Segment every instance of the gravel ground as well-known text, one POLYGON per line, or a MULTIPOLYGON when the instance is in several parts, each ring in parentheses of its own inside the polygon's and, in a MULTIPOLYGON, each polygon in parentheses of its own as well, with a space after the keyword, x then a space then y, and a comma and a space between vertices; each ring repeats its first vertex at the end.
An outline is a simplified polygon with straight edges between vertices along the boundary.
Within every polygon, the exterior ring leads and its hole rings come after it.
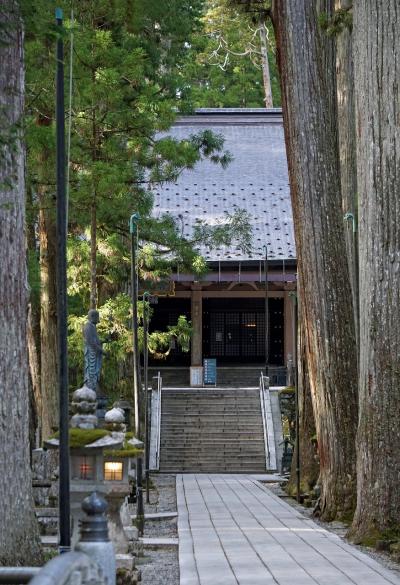
MULTIPOLYGON (((327 530, 338 535, 344 539, 348 529, 346 525, 341 522, 336 521, 328 523, 329 522, 323 522, 318 518, 314 518, 312 508, 308 508, 300 504, 294 499, 288 496, 279 483, 264 483, 265 486, 278 496, 283 498, 287 503, 298 510, 303 515, 313 519, 318 524, 327 530)), ((360 545, 352 545, 354 546, 375 560, 379 562, 385 567, 394 571, 400 576, 400 564, 395 562, 385 553, 360 545)))
MULTIPOLYGON (((153 549, 145 545, 144 550, 144 556, 139 562, 139 567, 141 571, 143 585, 179 585, 179 571, 178 546, 153 549)), ((146 513, 166 512, 168 511, 177 512, 176 502, 175 475, 163 474, 156 474, 151 476, 154 488, 150 492, 150 504, 145 504, 145 509, 146 513)), ((146 521, 144 537, 177 538, 177 518, 166 520, 162 520, 146 521)))

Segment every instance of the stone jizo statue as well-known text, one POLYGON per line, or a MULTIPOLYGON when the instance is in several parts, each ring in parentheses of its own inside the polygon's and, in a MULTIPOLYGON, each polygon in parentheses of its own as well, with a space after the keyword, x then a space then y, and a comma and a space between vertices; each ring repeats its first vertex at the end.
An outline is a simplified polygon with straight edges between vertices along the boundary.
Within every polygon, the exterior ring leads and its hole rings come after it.
POLYGON ((83 329, 84 341, 85 345, 84 350, 85 365, 84 366, 84 381, 87 386, 95 391, 99 382, 104 352, 103 350, 102 343, 99 339, 96 326, 99 322, 99 312, 93 309, 88 312, 88 320, 83 329))

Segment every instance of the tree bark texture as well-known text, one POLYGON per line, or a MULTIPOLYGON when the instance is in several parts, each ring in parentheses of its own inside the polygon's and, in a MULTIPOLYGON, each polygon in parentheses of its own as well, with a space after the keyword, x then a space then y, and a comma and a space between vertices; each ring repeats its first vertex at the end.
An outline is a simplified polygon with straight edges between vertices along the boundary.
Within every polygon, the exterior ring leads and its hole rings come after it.
POLYGON ((273 9, 273 17, 276 30, 279 64, 281 77, 285 131, 298 262, 299 294, 306 342, 308 367, 316 424, 320 463, 321 501, 321 514, 324 519, 348 518, 355 506, 355 438, 357 419, 357 362, 353 313, 344 235, 340 182, 340 171, 338 149, 334 41, 321 30, 317 20, 321 11, 332 14, 333 2, 329 0, 276 0, 273 9))
MULTIPOLYGON (((336 37, 336 68, 338 115, 338 129, 343 215, 350 213, 354 219, 354 224, 350 217, 345 220, 345 227, 346 247, 352 293, 357 348, 359 344, 359 303, 358 270, 358 204, 357 181, 356 143, 355 120, 353 47, 352 31, 345 25, 336 37)), ((352 4, 352 0, 335 0, 335 10, 349 10, 352 4)))
POLYGON ((57 301, 56 278, 56 229, 54 211, 54 200, 53 196, 44 185, 40 185, 39 190, 40 211, 39 217, 40 264, 41 286, 41 355, 40 359, 41 371, 41 400, 42 406, 40 418, 41 424, 42 438, 46 439, 54 432, 54 428, 58 426, 59 411, 58 398, 57 349, 57 301))
POLYGON ((398 0, 358 0, 354 6, 354 65, 355 69, 358 185, 360 198, 360 364, 359 402, 360 414, 357 442, 357 470, 358 474, 357 507, 352 529, 353 539, 380 538, 378 533, 400 525, 400 492, 399 488, 400 466, 400 401, 399 397, 400 379, 400 322, 399 317, 400 295, 400 128, 399 91, 400 67, 400 8, 398 0))
POLYGON ((42 561, 38 529, 33 507, 29 450, 29 397, 28 382, 27 321, 28 297, 25 231, 24 152, 20 138, 23 109, 24 82, 23 65, 23 41, 22 24, 18 9, 18 3, 14 0, 4 0, 0 9, 0 113, 3 142, 0 149, 0 373, 0 501, 1 505, 0 522, 0 565, 23 565, 38 564, 42 561))
POLYGON ((295 494, 297 490, 296 481, 296 461, 297 449, 300 448, 300 487, 302 493, 309 493, 313 488, 317 482, 319 475, 319 467, 314 439, 316 431, 309 378, 304 330, 304 325, 301 315, 301 307, 300 309, 299 329, 298 342, 298 392, 299 414, 299 437, 296 437, 296 442, 293 457, 290 477, 287 488, 288 493, 295 494))

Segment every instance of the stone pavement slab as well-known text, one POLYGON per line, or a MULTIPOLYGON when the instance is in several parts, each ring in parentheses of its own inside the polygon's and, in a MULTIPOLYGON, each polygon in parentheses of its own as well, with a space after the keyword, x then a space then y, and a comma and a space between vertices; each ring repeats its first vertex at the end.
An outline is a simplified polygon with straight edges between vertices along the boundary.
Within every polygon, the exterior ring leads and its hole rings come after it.
POLYGON ((178 546, 178 539, 176 538, 149 537, 140 537, 139 540, 142 544, 149 546, 156 547, 163 547, 178 546))
POLYGON ((400 576, 398 572, 389 570, 336 535, 326 530, 277 497, 252 476, 204 474, 187 474, 176 476, 178 516, 180 585, 400 585, 400 576))

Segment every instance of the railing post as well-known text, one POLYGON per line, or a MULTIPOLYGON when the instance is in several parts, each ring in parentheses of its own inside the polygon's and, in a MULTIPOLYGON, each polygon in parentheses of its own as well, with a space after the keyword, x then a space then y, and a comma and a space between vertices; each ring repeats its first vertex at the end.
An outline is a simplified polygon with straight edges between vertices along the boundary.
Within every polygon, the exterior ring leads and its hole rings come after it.
POLYGON ((116 562, 114 548, 112 543, 109 538, 108 533, 107 519, 105 513, 107 509, 107 501, 99 494, 94 491, 91 495, 84 499, 82 506, 85 516, 80 525, 80 539, 75 548, 76 551, 80 551, 87 554, 101 569, 107 585, 116 585, 116 562))

